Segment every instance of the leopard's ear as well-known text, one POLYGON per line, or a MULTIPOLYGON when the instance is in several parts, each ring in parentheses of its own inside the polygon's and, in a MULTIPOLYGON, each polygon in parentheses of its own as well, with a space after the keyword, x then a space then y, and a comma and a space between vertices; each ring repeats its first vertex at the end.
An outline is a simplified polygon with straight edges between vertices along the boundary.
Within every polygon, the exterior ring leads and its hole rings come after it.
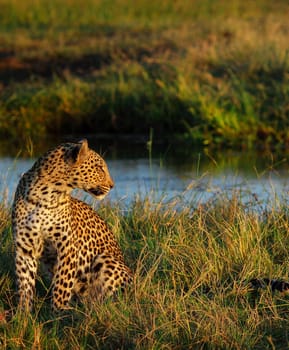
POLYGON ((73 164, 80 164, 84 161, 85 161, 88 155, 89 148, 88 147, 88 143, 86 139, 84 139, 80 141, 71 149, 68 160, 68 163, 72 165, 73 164))

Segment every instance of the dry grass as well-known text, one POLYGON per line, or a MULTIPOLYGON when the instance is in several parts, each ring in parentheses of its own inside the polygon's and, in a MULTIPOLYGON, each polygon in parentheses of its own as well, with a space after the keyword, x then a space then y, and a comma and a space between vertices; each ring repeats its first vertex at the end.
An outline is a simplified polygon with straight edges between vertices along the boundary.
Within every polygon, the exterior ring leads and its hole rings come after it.
MULTIPOLYGON (((288 324, 288 297, 279 293, 272 294, 269 290, 251 292, 247 282, 254 277, 275 277, 288 279, 288 249, 289 237, 287 209, 282 207, 258 214, 241 204, 240 199, 236 196, 232 199, 223 198, 195 209, 190 206, 181 208, 181 201, 168 204, 154 202, 148 198, 142 201, 137 200, 126 209, 116 206, 99 207, 99 211, 108 221, 119 239, 128 263, 135 271, 134 285, 116 300, 109 300, 102 305, 92 303, 78 307, 73 313, 64 315, 52 315, 49 303, 40 296, 44 294, 43 287, 38 285, 39 295, 34 314, 29 317, 19 314, 1 325, 0 340, 7 348, 88 349, 162 349, 166 348, 189 349, 282 349, 288 346, 287 334, 288 324)), ((2 310, 16 304, 12 300, 14 293, 13 272, 2 268, 1 298, 2 310)), ((1 247, 2 256, 12 260, 11 236, 7 228, 2 235, 7 244, 1 247)))

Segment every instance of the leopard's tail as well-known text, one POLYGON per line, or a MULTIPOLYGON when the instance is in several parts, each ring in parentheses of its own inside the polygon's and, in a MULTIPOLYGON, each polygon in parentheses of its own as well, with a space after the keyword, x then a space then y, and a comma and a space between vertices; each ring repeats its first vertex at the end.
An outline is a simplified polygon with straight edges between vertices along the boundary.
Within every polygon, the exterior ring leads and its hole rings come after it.
POLYGON ((258 278, 254 278, 249 281, 249 284, 252 289, 256 290, 269 288, 272 292, 276 292, 289 293, 289 282, 280 279, 258 278))

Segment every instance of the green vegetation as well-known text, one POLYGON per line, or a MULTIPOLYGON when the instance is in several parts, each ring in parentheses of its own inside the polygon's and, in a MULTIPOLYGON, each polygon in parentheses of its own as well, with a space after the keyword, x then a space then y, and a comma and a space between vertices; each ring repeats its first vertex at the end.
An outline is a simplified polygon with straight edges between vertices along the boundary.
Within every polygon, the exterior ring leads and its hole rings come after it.
POLYGON ((13 267, 13 250, 10 225, 7 220, 7 211, 2 207, 1 227, 6 226, 1 235, 0 341, 1 347, 11 349, 190 349, 283 349, 288 347, 288 332, 289 322, 288 313, 289 301, 288 296, 264 290, 253 292, 248 289, 248 280, 257 277, 276 277, 288 280, 289 239, 288 220, 288 210, 277 203, 270 212, 257 213, 241 203, 241 195, 236 195, 233 199, 220 198, 204 206, 199 205, 194 211, 190 206, 186 207, 177 199, 168 204, 154 203, 153 199, 135 200, 125 212, 121 206, 105 206, 98 209, 108 222, 119 239, 128 264, 136 271, 134 285, 116 300, 109 300, 102 305, 91 302, 87 305, 80 305, 71 313, 54 315, 51 311, 49 303, 45 298, 48 292, 42 282, 38 283, 38 296, 34 313, 30 317, 17 312, 10 320, 3 312, 16 306, 13 267), (176 211, 177 205, 183 209, 176 211))
MULTIPOLYGON (((67 134, 110 133, 145 134, 152 142, 154 138, 192 143, 208 147, 287 147, 289 142, 289 41, 288 0, 225 1, 199 0, 195 1, 99 0, 30 0, 0 0, 0 137, 18 145, 24 142, 30 152, 44 137, 67 134)), ((125 209, 121 205, 101 206, 99 210, 119 239, 128 264, 135 272, 134 285, 115 300, 109 300, 102 305, 92 302, 76 306, 73 312, 56 315, 50 311, 47 283, 39 278, 34 312, 28 316, 16 311, 15 284, 12 235, 8 208, 0 204, 0 347, 10 349, 246 349, 283 349, 288 347, 288 295, 262 290, 256 293, 249 289, 248 281, 252 278, 275 277, 288 280, 289 240, 288 207, 276 202, 272 210, 257 212, 248 204, 244 205, 238 193, 233 199, 220 198, 194 209, 192 205, 185 206, 178 197, 170 203, 154 202, 153 196, 144 200, 136 199, 125 209)))
POLYGON ((29 140, 38 143, 44 136, 75 133, 128 133, 149 135, 150 128, 154 129, 154 136, 207 146, 231 146, 235 147, 270 146, 285 147, 289 142, 289 75, 288 40, 289 24, 288 20, 289 6, 287 0, 225 1, 194 1, 172 0, 161 1, 131 0, 87 0, 84 5, 82 0, 21 1, 13 0, 0 0, 0 134, 20 144, 29 140))

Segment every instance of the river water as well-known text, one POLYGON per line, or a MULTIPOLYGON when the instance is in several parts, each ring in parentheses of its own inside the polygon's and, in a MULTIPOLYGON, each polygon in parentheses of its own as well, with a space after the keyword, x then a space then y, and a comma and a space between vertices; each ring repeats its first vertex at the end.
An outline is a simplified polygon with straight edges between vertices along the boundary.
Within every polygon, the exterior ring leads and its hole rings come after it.
MULTIPOLYGON (((272 153, 224 151, 210 153, 196 150, 192 147, 188 147, 184 150, 173 147, 165 147, 154 149, 150 152, 145 144, 141 145, 132 144, 125 147, 105 146, 101 148, 115 184, 114 188, 107 197, 109 201, 127 204, 136 198, 149 196, 152 201, 171 201, 177 199, 187 205, 197 205, 222 196, 230 196, 237 193, 245 203, 255 205, 263 208, 281 202, 287 204, 289 195, 289 159, 288 154, 276 154, 272 153)), ((36 159, 8 156, 0 157, 0 195, 7 204, 11 203, 16 186, 22 173, 28 170, 36 159)), ((96 151, 100 152, 100 147, 93 147, 96 151)))

